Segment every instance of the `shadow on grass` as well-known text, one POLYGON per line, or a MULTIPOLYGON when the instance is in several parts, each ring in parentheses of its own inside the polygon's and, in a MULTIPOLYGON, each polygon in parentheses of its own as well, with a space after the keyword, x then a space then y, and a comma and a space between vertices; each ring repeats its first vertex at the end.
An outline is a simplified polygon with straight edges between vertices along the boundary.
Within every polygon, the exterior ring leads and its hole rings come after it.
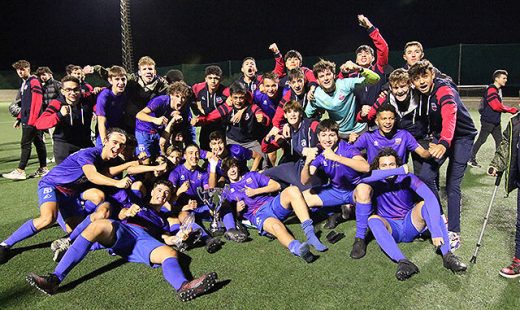
POLYGON ((10 290, 0 292, 0 304, 2 308, 6 308, 10 306, 12 307, 16 307, 21 301, 25 299, 25 296, 32 293, 32 291, 29 286, 24 286, 26 287, 19 287, 8 289, 10 290))
POLYGON ((63 293, 73 289, 83 282, 90 280, 102 274, 110 271, 121 266, 127 262, 125 259, 121 258, 93 271, 88 274, 81 277, 59 288, 59 292, 63 293))
POLYGON ((13 248, 13 249, 9 251, 10 254, 9 259, 11 259, 17 255, 18 255, 24 252, 36 249, 46 248, 50 248, 50 246, 52 242, 50 240, 49 242, 45 242, 22 247, 13 248))

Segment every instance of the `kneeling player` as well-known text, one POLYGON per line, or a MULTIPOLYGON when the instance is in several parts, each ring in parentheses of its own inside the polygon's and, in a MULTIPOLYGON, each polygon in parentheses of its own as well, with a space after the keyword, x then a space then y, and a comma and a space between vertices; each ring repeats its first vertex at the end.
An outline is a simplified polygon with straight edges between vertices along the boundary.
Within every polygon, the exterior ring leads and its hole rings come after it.
POLYGON ((71 247, 65 254, 53 272, 46 276, 39 276, 33 273, 29 274, 26 279, 29 283, 45 293, 51 295, 56 293, 59 285, 67 275, 86 255, 94 242, 98 242, 129 261, 146 264, 155 267, 162 265, 164 278, 175 288, 181 301, 187 301, 208 291, 216 282, 217 274, 213 272, 206 274, 195 280, 188 281, 182 271, 177 259, 177 252, 165 244, 172 245, 177 237, 169 235, 170 228, 167 220, 164 215, 160 213, 161 207, 170 199, 173 185, 168 181, 157 181, 151 192, 151 197, 148 204, 140 206, 134 205, 121 211, 120 216, 122 222, 104 219, 91 223, 74 242, 71 247), (161 237, 164 242, 160 242, 161 237))
POLYGON ((310 252, 309 244, 319 251, 326 251, 327 247, 320 242, 314 231, 313 222, 310 218, 307 204, 298 188, 294 186, 290 186, 274 197, 268 194, 276 192, 281 188, 279 183, 257 172, 244 172, 239 161, 233 158, 228 158, 223 163, 223 171, 229 180, 230 186, 222 195, 230 203, 236 203, 237 212, 256 226, 260 233, 266 232, 276 237, 283 246, 287 248, 295 255, 301 257, 307 262, 312 262, 316 257, 310 252), (298 218, 307 238, 307 242, 301 243, 292 236, 282 222, 290 216, 293 210, 298 218))
POLYGON ((396 170, 394 175, 379 173, 380 178, 370 177, 370 182, 374 190, 373 197, 377 203, 377 214, 370 217, 368 224, 377 242, 383 251, 394 261, 398 263, 396 278, 404 281, 420 271, 418 267, 406 258, 397 246, 398 242, 411 242, 426 228, 430 230, 434 246, 439 247, 442 254, 444 267, 454 272, 465 271, 467 267, 450 250, 450 244, 447 230, 440 215, 440 208, 434 194, 419 178, 412 174, 406 174, 405 169, 394 169, 402 164, 395 150, 389 148, 382 149, 372 163, 371 170, 396 170), (416 193, 423 200, 415 204, 414 198, 416 193))

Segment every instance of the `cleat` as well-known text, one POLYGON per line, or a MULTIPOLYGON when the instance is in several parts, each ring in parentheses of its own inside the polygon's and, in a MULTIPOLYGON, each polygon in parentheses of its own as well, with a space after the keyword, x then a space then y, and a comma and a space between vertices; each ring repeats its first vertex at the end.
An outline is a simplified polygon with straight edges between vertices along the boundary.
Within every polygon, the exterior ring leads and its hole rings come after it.
POLYGON ((331 215, 330 215, 327 220, 325 224, 324 223, 323 228, 328 229, 333 229, 337 227, 342 221, 342 214, 340 213, 335 213, 331 215))
POLYGON ((42 177, 46 175, 49 171, 49 169, 45 168, 38 168, 35 172, 29 175, 30 178, 42 177))
POLYGON ((456 256, 451 252, 448 252, 447 254, 443 256, 443 266, 448 269, 454 272, 462 272, 466 270, 467 266, 456 256))
POLYGON ((353 211, 353 205, 351 204, 343 204, 345 205, 341 205, 341 215, 344 220, 348 220, 351 216, 353 211))
POLYGON ((461 238, 460 233, 456 232, 453 232, 449 231, 448 234, 448 236, 450 240, 450 247, 451 251, 454 251, 460 248, 461 244, 461 238))
POLYGON ((218 238, 213 238, 209 237, 206 241, 206 248, 207 252, 211 254, 216 252, 221 249, 223 242, 218 238))
POLYGON ((364 239, 359 238, 355 238, 355 241, 352 248, 350 255, 351 258, 355 259, 359 259, 365 256, 366 254, 366 244, 364 239))
POLYGON ((479 165, 477 161, 473 159, 474 160, 470 160, 468 163, 469 166, 473 168, 481 168, 481 167, 480 163, 479 165))
POLYGON ((4 264, 9 260, 10 256, 10 248, 6 246, 2 245, 0 245, 0 264, 4 264))
POLYGON ((248 239, 248 235, 241 231, 237 229, 229 229, 224 233, 224 237, 228 240, 233 241, 239 243, 241 243, 247 240, 248 239))
POLYGON ((184 302, 194 299, 194 298, 203 294, 207 292, 216 284, 217 276, 218 275, 214 272, 205 274, 198 278, 188 282, 185 282, 177 292, 180 300, 184 302))
POLYGON ((507 278, 515 278, 520 276, 520 259, 514 258, 512 262, 509 266, 502 268, 499 272, 500 275, 507 278))
POLYGON ((317 258, 310 250, 309 244, 305 242, 303 243, 302 243, 298 249, 298 256, 302 258, 305 262, 310 263, 311 263, 317 259, 317 258))
POLYGON ((59 285, 61 281, 57 277, 55 274, 49 274, 45 276, 40 276, 31 272, 26 278, 26 280, 31 286, 35 287, 42 292, 48 295, 53 295, 57 292, 59 285))
POLYGON ((25 171, 20 172, 20 171, 16 169, 9 173, 3 174, 2 173, 2 177, 7 179, 16 180, 26 180, 27 178, 25 171))
POLYGON ((419 273, 420 272, 418 268, 415 264, 410 261, 406 259, 403 259, 398 262, 398 265, 397 270, 395 275, 398 280, 402 281, 406 280, 415 274, 419 273))

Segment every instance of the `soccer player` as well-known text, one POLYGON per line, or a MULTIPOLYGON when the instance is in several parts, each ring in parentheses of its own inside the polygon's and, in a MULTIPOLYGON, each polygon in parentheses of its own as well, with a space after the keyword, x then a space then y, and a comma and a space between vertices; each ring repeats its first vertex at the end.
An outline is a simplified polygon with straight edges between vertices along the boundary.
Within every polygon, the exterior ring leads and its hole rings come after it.
MULTIPOLYGON (((417 62, 423 59, 425 55, 423 47, 421 43, 417 41, 410 41, 405 44, 403 55, 403 59, 405 60, 405 64, 403 67, 403 69, 407 70, 417 62)), ((433 71, 438 79, 439 78, 448 80, 452 82, 453 80, 451 77, 443 73, 435 67, 433 67, 433 71)))
MULTIPOLYGON (((362 258, 366 253, 366 244, 365 239, 368 217, 372 213, 371 188, 365 184, 359 184, 362 174, 369 171, 369 165, 356 148, 339 138, 337 123, 330 119, 322 120, 317 129, 318 139, 323 152, 317 156, 315 152, 307 152, 301 175, 301 184, 308 184, 319 168, 330 178, 329 184, 324 185, 307 190, 303 194, 308 207, 337 207, 348 204, 356 204, 356 230, 355 241, 350 256, 355 259, 362 258)), ((350 214, 345 214, 343 219, 347 219, 350 214)), ((351 213, 348 210, 345 212, 342 207, 343 213, 351 213)))
POLYGON ((253 93, 257 90, 262 80, 262 76, 256 73, 258 70, 256 66, 256 60, 252 57, 247 57, 243 59, 241 69, 242 74, 237 81, 244 83, 250 92, 253 93))
POLYGON ((42 111, 43 98, 42 91, 42 87, 37 77, 30 74, 30 63, 25 60, 19 60, 11 65, 16 71, 22 82, 20 89, 21 101, 21 110, 13 127, 16 128, 22 127, 21 148, 21 152, 20 161, 17 168, 9 173, 2 174, 2 177, 13 180, 25 180, 27 177, 25 170, 31 154, 31 144, 35 145, 38 157, 40 167, 31 175, 34 177, 41 177, 48 173, 46 147, 43 138, 43 132, 39 130, 35 127, 36 120, 40 115, 42 111))
POLYGON ((223 196, 229 204, 235 204, 237 212, 243 217, 249 220, 258 230, 262 234, 268 233, 276 237, 281 244, 293 254, 300 257, 310 264, 316 257, 310 252, 309 244, 319 252, 327 251, 327 247, 320 242, 314 231, 313 222, 310 218, 307 205, 301 193, 296 187, 290 186, 274 197, 270 194, 280 191, 280 184, 257 172, 245 172, 238 160, 228 157, 223 164, 223 171, 226 175, 230 184, 229 188, 224 191, 223 196), (283 223, 293 212, 295 213, 306 236, 307 242, 302 243, 291 235, 283 223))
POLYGON ((81 95, 85 97, 91 96, 93 94, 97 94, 103 89, 100 87, 94 87, 85 81, 85 74, 80 66, 72 64, 68 64, 65 68, 66 75, 75 77, 80 81, 81 91, 81 95))
POLYGON ((90 183, 101 186, 108 186, 120 188, 127 188, 132 184, 128 177, 118 180, 107 177, 99 172, 103 169, 124 150, 126 139, 126 134, 122 129, 112 128, 107 134, 103 148, 89 148, 78 151, 65 159, 62 163, 55 167, 45 176, 41 179, 38 185, 39 207, 40 214, 37 218, 27 221, 10 236, 0 244, 0 265, 8 261, 10 254, 10 248, 17 243, 34 235, 55 222, 59 211, 65 220, 77 221, 79 217, 83 215, 78 200, 80 194, 90 183))
MULTIPOLYGON (((488 170, 488 174, 495 176, 499 173, 505 173, 505 191, 508 194, 519 187, 520 165, 519 147, 520 127, 520 115, 515 115, 510 120, 504 132, 499 146, 496 151, 493 159, 488 170)), ((515 246, 514 256, 510 265, 500 270, 500 275, 507 278, 515 278, 520 276, 520 189, 517 193, 517 208, 516 223, 515 246)))
MULTIPOLYGON (((193 93, 195 98, 195 106, 191 107, 195 115, 207 115, 219 106, 224 103, 229 96, 229 89, 220 83, 223 73, 220 67, 213 65, 205 68, 205 81, 192 86, 193 93)), ((209 146, 209 134, 214 131, 222 129, 222 124, 219 122, 216 123, 208 124, 202 127, 199 133, 199 144, 201 148, 207 150, 209 146)))
POLYGON ((347 62, 341 66, 341 71, 358 71, 362 77, 341 79, 335 80, 335 63, 325 60, 321 60, 313 66, 314 75, 316 76, 319 86, 314 93, 314 100, 309 103, 305 110, 307 117, 313 116, 317 109, 321 108, 327 111, 330 118, 339 124, 339 134, 341 139, 349 139, 350 134, 355 133, 354 137, 365 130, 366 124, 356 122, 355 118, 356 114, 356 108, 354 92, 356 85, 372 85, 378 82, 380 79, 379 75, 371 70, 360 66, 350 61, 347 62))
POLYGON ((168 95, 157 96, 149 102, 147 106, 138 113, 136 117, 136 138, 138 142, 138 153, 145 152, 148 157, 156 157, 159 153, 159 141, 166 125, 171 121, 173 127, 181 129, 186 132, 190 129, 188 108, 184 106, 192 93, 190 87, 183 82, 175 82, 168 87, 168 95))
POLYGON ((381 249, 397 264, 396 278, 402 281, 419 272, 419 268, 402 253, 397 244, 401 242, 411 242, 422 232, 427 228, 431 233, 432 242, 435 247, 440 248, 443 258, 444 267, 455 272, 465 271, 467 266, 456 256, 450 251, 450 243, 447 230, 440 213, 440 207, 434 194, 419 178, 412 174, 407 174, 405 167, 401 167, 401 161, 396 151, 390 148, 383 148, 378 154, 370 166, 373 172, 379 169, 387 172, 396 171, 395 175, 376 178, 370 177, 371 182, 369 182, 374 190, 372 198, 376 201, 376 214, 369 217, 368 225, 381 249), (416 203, 416 195, 420 197, 421 201, 416 203))
POLYGON ((105 141, 108 129, 113 127, 120 128, 124 128, 124 124, 123 119, 125 111, 125 107, 128 103, 127 93, 125 92, 127 83, 126 70, 119 66, 112 66, 108 71, 108 81, 112 86, 100 92, 97 98, 96 107, 97 122, 98 136, 96 142, 96 146, 101 146, 103 140, 105 141))
POLYGON ((172 184, 167 181, 157 181, 152 189, 150 199, 146 204, 134 205, 121 211, 119 217, 122 221, 109 220, 105 219, 94 222, 87 227, 71 246, 53 272, 45 276, 40 276, 32 272, 25 278, 30 284, 50 296, 56 293, 60 284, 75 266, 81 262, 88 253, 92 245, 97 242, 129 261, 148 265, 152 267, 162 266, 163 276, 176 291, 180 301, 188 301, 210 290, 216 282, 217 276, 216 272, 211 272, 189 282, 183 272, 177 258, 177 252, 167 245, 174 245, 176 236, 169 236, 170 227, 168 221, 160 211, 162 206, 169 200, 172 194, 172 184))
POLYGON ((425 159, 429 158, 430 156, 429 152, 423 148, 407 130, 397 129, 396 122, 397 113, 394 107, 388 103, 379 107, 376 114, 375 122, 378 128, 378 129, 372 132, 366 132, 359 137, 353 145, 360 151, 365 150, 367 151, 367 158, 368 162, 372 162, 382 148, 390 147, 396 151, 401 161, 406 163, 408 158, 409 153, 414 152, 421 157, 425 159))
POLYGON ((81 97, 80 81, 73 76, 65 76, 61 81, 62 87, 60 91, 62 96, 52 100, 42 114, 37 120, 35 125, 37 129, 42 130, 54 128, 52 138, 54 142, 53 147, 54 157, 57 164, 60 164, 69 155, 83 148, 92 147, 91 134, 91 122, 93 113, 94 97, 81 97))
POLYGON ((43 92, 43 109, 45 110, 52 99, 57 99, 60 93, 59 91, 61 87, 61 83, 53 78, 53 73, 49 67, 39 67, 36 71, 36 75, 41 83, 43 92))
POLYGON ((440 166, 449 158, 449 163, 446 174, 446 188, 448 199, 448 227, 452 249, 460 248, 460 224, 461 184, 467 164, 471 157, 471 151, 477 131, 472 120, 457 91, 451 82, 436 77, 431 63, 427 60, 421 60, 413 65, 409 70, 409 75, 416 89, 428 97, 429 115, 429 128, 434 140, 430 145, 429 152, 433 158, 425 162, 422 167, 419 176, 438 197, 437 184, 440 166))
POLYGON ((518 108, 506 106, 502 102, 502 88, 507 84, 508 72, 504 70, 496 70, 493 74, 494 83, 488 86, 484 95, 481 100, 481 104, 479 109, 481 126, 479 134, 474 146, 471 159, 468 163, 471 167, 481 168, 476 159, 476 156, 480 148, 485 142, 490 133, 492 135, 495 142, 495 149, 498 149, 501 139, 501 113, 508 113, 515 114, 518 112, 518 108))

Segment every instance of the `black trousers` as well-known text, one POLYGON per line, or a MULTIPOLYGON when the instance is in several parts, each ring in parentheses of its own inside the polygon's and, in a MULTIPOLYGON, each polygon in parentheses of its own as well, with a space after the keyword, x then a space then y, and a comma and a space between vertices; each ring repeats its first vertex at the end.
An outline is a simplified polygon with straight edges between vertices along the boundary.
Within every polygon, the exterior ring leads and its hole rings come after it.
POLYGON ((36 127, 25 124, 22 124, 21 152, 20 162, 18 168, 24 171, 26 167, 31 154, 32 148, 31 144, 35 145, 38 156, 40 167, 47 167, 46 158, 47 156, 45 144, 43 140, 43 131, 37 130, 36 127))
POLYGON ((62 141, 58 140, 54 140, 53 151, 54 156, 56 164, 60 164, 66 158, 71 154, 81 149, 81 147, 62 141))
POLYGON ((497 124, 489 123, 481 120, 481 129, 478 137, 475 143, 471 159, 476 161, 476 155, 481 146, 485 143, 490 133, 492 135, 495 142, 495 149, 498 149, 501 141, 502 136, 501 123, 497 124))

